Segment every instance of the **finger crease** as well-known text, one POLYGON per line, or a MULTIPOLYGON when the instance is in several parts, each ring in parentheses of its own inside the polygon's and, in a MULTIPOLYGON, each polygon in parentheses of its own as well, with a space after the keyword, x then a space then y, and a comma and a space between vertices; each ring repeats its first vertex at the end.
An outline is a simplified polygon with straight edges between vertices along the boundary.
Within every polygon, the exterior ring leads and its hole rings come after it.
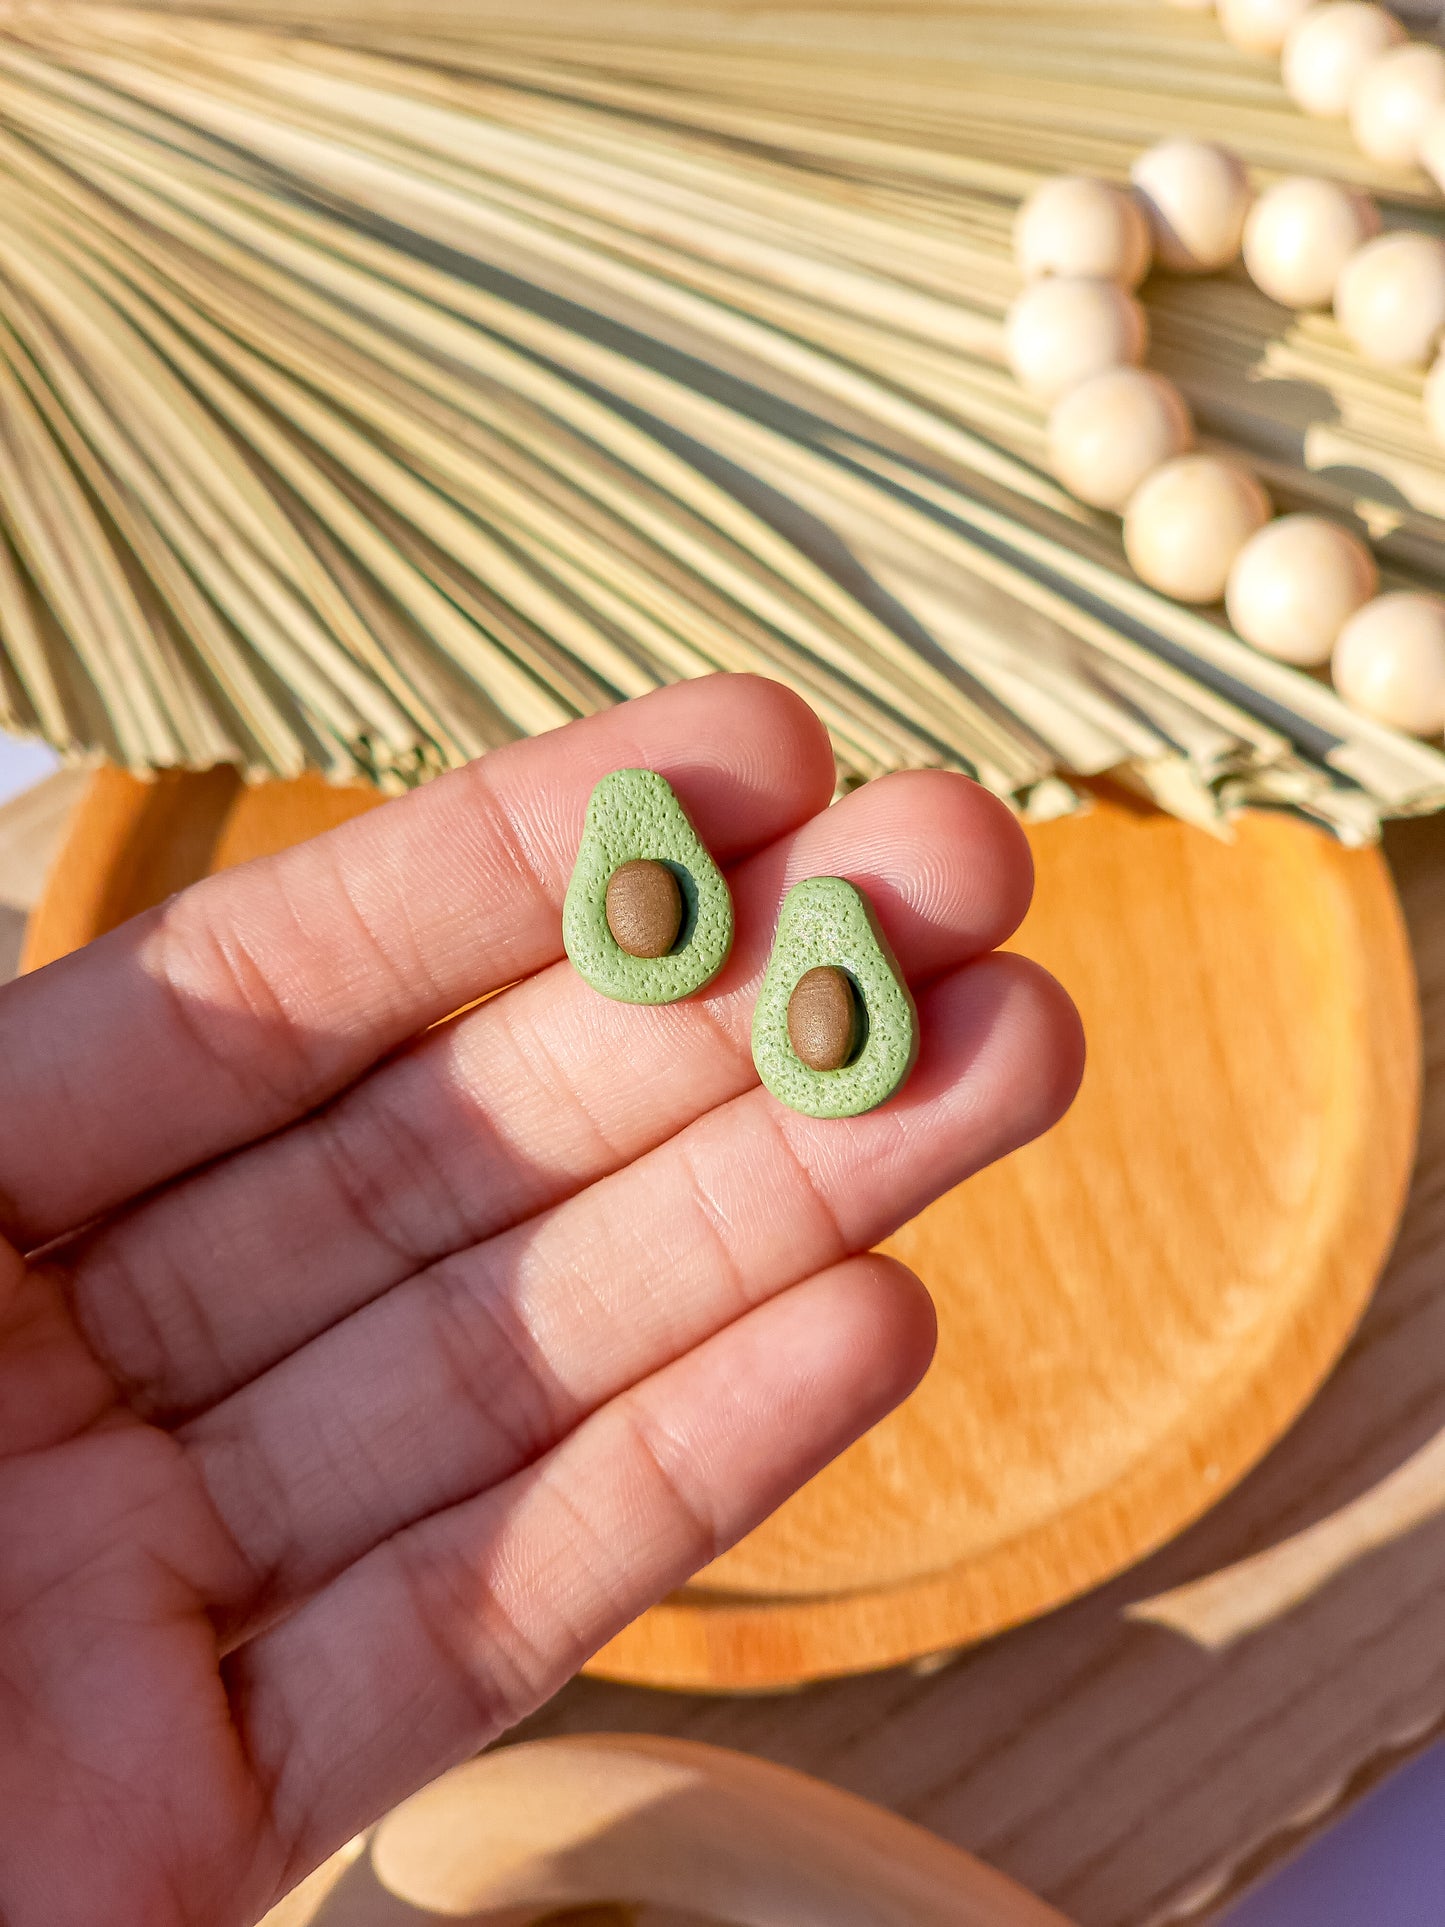
POLYGON ((544 1094, 547 1103, 531 1107, 541 1112, 549 1108, 568 1113, 579 1122, 590 1139, 594 1155, 592 1162, 613 1166, 621 1156, 619 1149, 576 1087, 575 1072, 562 1065, 535 1026, 518 1026, 507 1011, 506 999, 501 999, 498 1007, 505 1033, 517 1057, 544 1094))
POLYGON ((715 1558, 722 1549, 717 1519, 707 1505, 688 1490, 681 1470, 675 1442, 651 1417, 640 1397, 621 1402, 615 1410, 649 1469, 654 1474, 674 1512, 691 1535, 690 1567, 695 1571, 715 1558))
MULTIPOLYGON (((533 908, 550 918, 556 918, 557 906, 544 883, 540 867, 528 851, 518 822, 493 784, 484 759, 469 765, 469 772, 473 789, 481 797, 488 823, 478 827, 479 840, 488 840, 492 848, 498 848, 514 876, 530 895, 533 908)), ((519 910, 515 917, 520 928, 525 920, 525 912, 519 910)))
POLYGON ((404 1535, 386 1543, 424 1643, 435 1654, 446 1676, 456 1681, 471 1708, 480 1744, 516 1721, 541 1698, 550 1661, 540 1648, 530 1641, 511 1613, 500 1607, 474 1561, 459 1549, 450 1553, 424 1552, 421 1538, 404 1535), (499 1689, 488 1679, 499 1663, 512 1675, 512 1686, 499 1689), (485 1650, 485 1664, 479 1660, 479 1649, 485 1650))
POLYGON ((831 1256, 810 1268, 821 1269, 827 1264, 838 1262, 852 1252, 853 1244, 846 1232, 839 1211, 803 1155, 794 1144, 781 1117, 775 1113, 771 1116, 771 1127, 776 1142, 785 1155, 804 1193, 814 1206, 831 1249, 831 1256))
POLYGON ((230 1079, 250 1105, 262 1098, 273 1116, 307 1106, 324 1082, 301 1024, 285 1005, 262 965, 249 951, 234 928, 222 935, 203 920, 198 928, 184 929, 163 910, 156 925, 160 951, 159 983, 173 1021, 204 1061, 230 1079), (223 996, 219 1002, 198 993, 172 965, 178 949, 209 954, 223 989, 238 997, 248 1027, 238 1046, 227 1042, 233 1019, 223 996), (261 1067, 277 1060, 279 1046, 280 1075, 268 1075, 261 1067), (256 1048, 264 1036, 265 1050, 256 1048))
MULTIPOLYGON (((155 1387, 163 1381, 177 1339, 174 1330, 165 1328, 157 1312, 154 1292, 144 1287, 118 1249, 82 1255, 77 1264, 37 1267, 37 1275, 50 1277, 69 1312, 72 1326, 84 1349, 113 1384, 119 1397, 143 1416, 154 1417, 150 1402, 155 1387), (124 1331, 132 1342, 122 1349, 111 1334, 124 1331)), ((210 1335, 199 1317, 196 1322, 203 1343, 210 1344, 210 1335)), ((181 1299, 182 1306, 191 1310, 193 1301, 187 1293, 181 1299)))
POLYGON ((434 1203, 448 1209, 453 1220, 451 1233, 427 1242, 404 1234, 391 1201, 394 1185, 381 1178, 370 1160, 352 1149, 350 1108, 319 1112, 309 1123, 313 1148, 345 1212, 366 1237, 383 1249, 407 1276, 435 1261, 469 1234, 454 1194, 438 1185, 435 1155, 415 1128, 396 1113, 370 1121, 385 1132, 392 1179, 398 1162, 417 1173, 428 1187, 428 1209, 419 1216, 429 1222, 434 1203))
POLYGON ((715 1198, 703 1175, 695 1149, 684 1137, 676 1143, 690 1188, 691 1200, 721 1268, 722 1276, 732 1295, 739 1315, 752 1307, 756 1300, 749 1288, 747 1274, 734 1249, 735 1232, 727 1214, 715 1198))
POLYGON ((448 1267, 438 1267, 421 1281, 429 1297, 431 1335, 447 1376, 459 1399, 508 1450, 512 1459, 502 1477, 528 1465, 550 1445, 564 1422, 560 1385, 554 1380, 552 1393, 545 1381, 541 1357, 530 1332, 463 1275, 452 1276, 448 1267))

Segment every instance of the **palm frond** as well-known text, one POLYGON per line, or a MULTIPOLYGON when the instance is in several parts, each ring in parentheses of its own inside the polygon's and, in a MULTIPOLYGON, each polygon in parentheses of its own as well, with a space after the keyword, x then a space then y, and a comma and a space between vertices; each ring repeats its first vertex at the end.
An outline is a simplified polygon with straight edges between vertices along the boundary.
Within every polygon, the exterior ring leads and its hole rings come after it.
MULTIPOLYGON (((1325 684, 1248 650, 1217 619, 1163 601, 1126 570, 1116 525, 1064 495, 1044 468, 1042 415, 1003 371, 1002 318, 1017 285, 1008 244, 1017 201, 1052 171, 1123 174, 1142 143, 1180 129, 1229 140, 1261 173, 1319 171, 1365 182, 1421 225, 1442 222, 1422 177, 1385 178, 1331 126, 1300 120, 1265 67, 1233 54, 1198 14, 1097 0, 622 5, 567 0, 108 6, 49 0, 6 9, 0 44, 0 719, 78 756, 104 754, 138 768, 233 761, 254 775, 314 768, 391 787, 678 677, 753 668, 791 682, 826 718, 846 780, 905 766, 961 767, 1036 816, 1071 807, 1074 779, 1112 774, 1210 828, 1243 802, 1299 810, 1358 840, 1383 818, 1445 805, 1445 757, 1350 713, 1325 684)), ((1181 384, 1208 435, 1250 452, 1282 507, 1319 506, 1370 531, 1390 585, 1445 589, 1445 464, 1423 434, 1417 382, 1359 366, 1329 320, 1289 320, 1240 278, 1150 285, 1155 365, 1181 384)))

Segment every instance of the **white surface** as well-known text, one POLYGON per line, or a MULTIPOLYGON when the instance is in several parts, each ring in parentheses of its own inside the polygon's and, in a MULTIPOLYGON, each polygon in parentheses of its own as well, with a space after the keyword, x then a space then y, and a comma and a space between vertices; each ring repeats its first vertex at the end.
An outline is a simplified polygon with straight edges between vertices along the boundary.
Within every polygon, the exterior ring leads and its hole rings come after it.
POLYGON ((57 757, 49 748, 39 743, 24 741, 0 734, 0 803, 38 781, 59 766, 57 757))

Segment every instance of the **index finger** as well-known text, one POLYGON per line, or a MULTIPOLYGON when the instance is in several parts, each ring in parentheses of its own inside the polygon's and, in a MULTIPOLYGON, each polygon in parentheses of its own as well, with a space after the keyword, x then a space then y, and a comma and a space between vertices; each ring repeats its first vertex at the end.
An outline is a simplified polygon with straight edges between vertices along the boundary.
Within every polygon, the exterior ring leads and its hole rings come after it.
POLYGON ((650 767, 668 778, 713 854, 730 861, 794 828, 829 802, 835 777, 827 737, 809 708, 781 686, 753 677, 717 677, 675 686, 541 737, 515 744, 297 848, 206 881, 67 958, 0 990, 0 1232, 31 1249, 185 1170, 279 1128, 334 1094, 410 1036, 477 997, 553 962, 562 952, 560 910, 592 786, 617 767, 650 767))

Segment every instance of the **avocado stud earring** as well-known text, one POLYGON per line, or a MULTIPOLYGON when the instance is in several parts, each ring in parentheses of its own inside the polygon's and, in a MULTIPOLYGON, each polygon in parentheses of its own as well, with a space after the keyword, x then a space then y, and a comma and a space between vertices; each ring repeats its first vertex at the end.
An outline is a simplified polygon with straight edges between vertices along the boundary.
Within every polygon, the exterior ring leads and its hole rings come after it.
POLYGON ((818 877, 799 882, 789 893, 781 909, 777 933, 754 1014, 753 1057, 761 1080, 778 1100, 796 1112, 822 1119, 857 1116, 883 1105, 903 1086, 917 1057, 917 1010, 864 893, 842 878, 818 877))
POLYGON ((613 772, 598 783, 589 801, 582 841, 562 912, 564 945, 573 965, 595 990, 615 1000, 644 1005, 672 1004, 699 991, 723 969, 733 941, 734 913, 727 884, 665 779, 651 770, 632 769, 613 772))

